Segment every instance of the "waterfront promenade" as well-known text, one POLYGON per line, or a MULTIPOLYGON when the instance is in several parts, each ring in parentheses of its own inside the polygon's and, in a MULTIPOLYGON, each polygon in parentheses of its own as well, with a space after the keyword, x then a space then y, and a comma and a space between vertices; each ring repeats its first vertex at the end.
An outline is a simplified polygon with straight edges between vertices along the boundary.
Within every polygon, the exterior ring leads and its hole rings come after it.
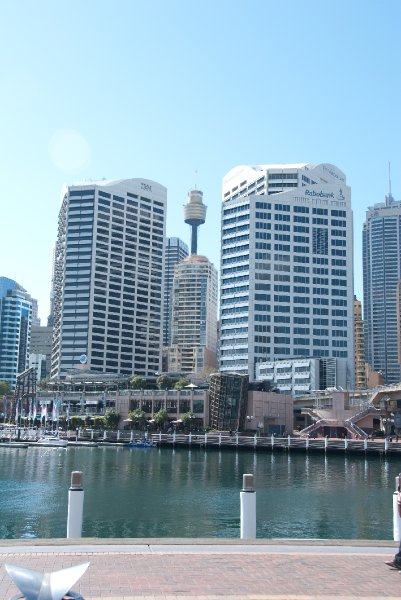
POLYGON ((87 600, 172 600, 176 598, 189 598, 193 600, 217 600, 222 598, 240 600, 307 600, 316 599, 333 600, 401 598, 401 574, 385 565, 384 561, 392 558, 396 544, 390 541, 290 540, 258 540, 250 542, 236 540, 146 539, 83 539, 78 541, 50 540, 0 540, 0 600, 7 600, 18 592, 3 568, 5 562, 34 569, 52 571, 89 561, 91 566, 74 588, 87 600))

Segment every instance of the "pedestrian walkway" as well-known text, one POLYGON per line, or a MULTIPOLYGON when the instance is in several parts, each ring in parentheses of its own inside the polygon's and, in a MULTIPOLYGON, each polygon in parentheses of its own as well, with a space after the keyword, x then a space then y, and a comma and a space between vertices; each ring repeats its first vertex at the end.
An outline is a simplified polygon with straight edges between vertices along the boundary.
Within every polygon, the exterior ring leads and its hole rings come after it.
POLYGON ((337 600, 390 598, 399 600, 401 596, 401 574, 385 565, 384 561, 394 557, 395 542, 371 542, 288 540, 257 540, 253 542, 234 540, 138 540, 82 539, 79 544, 71 540, 34 540, 30 541, 0 540, 0 600, 8 600, 18 592, 3 568, 5 563, 46 571, 53 571, 89 561, 91 566, 74 588, 87 600, 168 600, 188 598, 192 600, 219 600, 223 598, 237 600, 310 600, 314 599, 337 600))

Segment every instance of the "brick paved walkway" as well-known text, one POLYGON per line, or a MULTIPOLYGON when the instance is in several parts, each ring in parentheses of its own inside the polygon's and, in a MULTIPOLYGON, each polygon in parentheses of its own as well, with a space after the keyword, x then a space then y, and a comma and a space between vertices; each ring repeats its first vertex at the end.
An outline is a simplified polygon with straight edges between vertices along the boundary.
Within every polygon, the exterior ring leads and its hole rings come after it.
POLYGON ((394 544, 346 545, 323 545, 321 541, 314 544, 261 542, 245 545, 203 541, 194 545, 177 545, 172 540, 156 544, 150 540, 145 544, 111 546, 104 539, 94 546, 82 539, 82 545, 56 546, 16 545, 16 542, 0 545, 0 600, 7 600, 18 592, 4 570, 4 562, 41 570, 51 571, 90 561, 90 568, 73 589, 81 592, 86 600, 160 600, 167 600, 187 598, 201 600, 241 599, 246 600, 306 600, 315 599, 334 600, 392 598, 401 599, 401 574, 388 568, 383 562, 394 555, 394 544))

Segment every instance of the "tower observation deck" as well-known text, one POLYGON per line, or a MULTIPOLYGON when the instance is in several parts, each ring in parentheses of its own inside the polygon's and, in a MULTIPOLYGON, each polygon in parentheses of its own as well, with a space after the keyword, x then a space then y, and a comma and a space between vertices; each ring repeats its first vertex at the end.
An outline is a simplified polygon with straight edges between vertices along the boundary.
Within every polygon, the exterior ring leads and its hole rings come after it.
POLYGON ((191 254, 197 254, 197 231, 199 226, 205 223, 207 207, 203 203, 203 193, 198 190, 191 190, 188 194, 188 202, 184 206, 184 221, 191 226, 191 254))

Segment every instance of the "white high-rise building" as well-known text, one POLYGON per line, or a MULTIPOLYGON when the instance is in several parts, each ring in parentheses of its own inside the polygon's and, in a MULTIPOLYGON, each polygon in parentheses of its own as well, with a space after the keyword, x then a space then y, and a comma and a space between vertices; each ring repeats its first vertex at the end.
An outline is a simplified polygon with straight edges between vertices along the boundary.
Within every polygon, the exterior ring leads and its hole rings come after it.
POLYGON ((274 165, 239 166, 231 170, 223 179, 221 274, 221 371, 249 374, 250 379, 254 381, 256 365, 261 362, 292 358, 309 357, 336 358, 346 381, 338 382, 342 387, 354 385, 353 295, 353 233, 350 189, 346 184, 346 177, 338 168, 330 164, 278 164, 274 165))
POLYGON ((94 371, 127 374, 152 375, 160 369, 162 340, 163 269, 166 217, 166 188, 155 181, 137 179, 92 182, 68 187, 63 190, 56 247, 54 281, 54 318, 51 378, 64 377, 68 371, 81 364, 94 371))

